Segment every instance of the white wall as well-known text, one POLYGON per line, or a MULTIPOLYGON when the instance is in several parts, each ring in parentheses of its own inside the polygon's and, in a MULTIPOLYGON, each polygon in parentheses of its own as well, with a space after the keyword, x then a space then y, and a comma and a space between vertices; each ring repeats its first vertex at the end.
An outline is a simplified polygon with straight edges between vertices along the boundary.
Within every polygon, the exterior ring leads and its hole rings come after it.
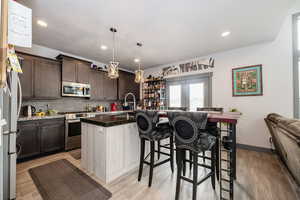
MULTIPOLYGON (((213 106, 224 107, 225 109, 232 108, 236 108, 243 113, 238 125, 237 139, 238 143, 268 148, 270 145, 268 141, 269 135, 267 128, 264 121, 264 117, 268 114, 273 112, 278 113, 287 117, 293 117, 293 70, 292 47, 292 13, 300 12, 300 3, 297 2, 286 19, 277 38, 273 42, 256 45, 206 56, 207 57, 214 57, 216 66, 213 70, 213 85, 212 90, 213 102, 213 106), (256 97, 232 97, 232 85, 231 72, 232 68, 244 66, 254 65, 257 64, 263 64, 263 85, 264 95, 256 97)), ((145 71, 145 76, 151 75, 159 75, 162 67, 170 65, 170 64, 149 69, 145 71)), ((233 33, 231 37, 235 37, 233 33)))

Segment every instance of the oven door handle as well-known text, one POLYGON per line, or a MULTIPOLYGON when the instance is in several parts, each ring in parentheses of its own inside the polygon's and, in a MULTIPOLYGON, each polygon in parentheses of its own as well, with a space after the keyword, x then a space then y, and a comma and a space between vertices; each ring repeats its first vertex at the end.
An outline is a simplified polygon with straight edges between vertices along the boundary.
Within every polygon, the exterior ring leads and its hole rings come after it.
POLYGON ((69 124, 72 123, 76 123, 80 122, 80 119, 75 119, 77 120, 69 120, 65 121, 69 124))

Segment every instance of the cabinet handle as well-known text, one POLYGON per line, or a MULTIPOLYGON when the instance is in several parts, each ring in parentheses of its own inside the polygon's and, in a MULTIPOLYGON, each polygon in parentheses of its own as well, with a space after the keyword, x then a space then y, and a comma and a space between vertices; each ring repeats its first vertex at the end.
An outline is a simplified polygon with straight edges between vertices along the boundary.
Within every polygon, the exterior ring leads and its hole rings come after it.
POLYGON ((22 146, 20 144, 16 144, 16 148, 18 149, 16 153, 17 155, 17 157, 21 154, 22 150, 22 146))

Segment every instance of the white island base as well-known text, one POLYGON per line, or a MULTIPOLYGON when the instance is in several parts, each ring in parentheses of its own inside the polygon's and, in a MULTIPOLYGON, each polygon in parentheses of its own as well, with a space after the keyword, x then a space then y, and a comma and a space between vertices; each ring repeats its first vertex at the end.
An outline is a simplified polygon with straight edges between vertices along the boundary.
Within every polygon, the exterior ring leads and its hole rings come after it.
POLYGON ((127 173, 137 168, 139 164, 140 148, 140 141, 137 127, 136 123, 129 123, 121 125, 113 126, 109 127, 105 127, 82 122, 82 154, 81 163, 82 167, 90 173, 94 174, 98 178, 105 183, 109 183, 127 173))

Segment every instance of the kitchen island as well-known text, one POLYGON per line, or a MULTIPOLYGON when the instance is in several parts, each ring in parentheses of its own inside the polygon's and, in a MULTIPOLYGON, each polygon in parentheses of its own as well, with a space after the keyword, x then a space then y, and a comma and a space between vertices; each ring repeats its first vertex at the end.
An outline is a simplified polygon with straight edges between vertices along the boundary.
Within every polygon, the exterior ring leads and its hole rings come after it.
POLYGON ((90 173, 92 173, 103 182, 108 183, 137 168, 139 164, 140 142, 138 131, 134 116, 127 114, 122 114, 118 115, 99 115, 93 118, 81 119, 82 133, 82 154, 81 163, 82 167, 90 173))

